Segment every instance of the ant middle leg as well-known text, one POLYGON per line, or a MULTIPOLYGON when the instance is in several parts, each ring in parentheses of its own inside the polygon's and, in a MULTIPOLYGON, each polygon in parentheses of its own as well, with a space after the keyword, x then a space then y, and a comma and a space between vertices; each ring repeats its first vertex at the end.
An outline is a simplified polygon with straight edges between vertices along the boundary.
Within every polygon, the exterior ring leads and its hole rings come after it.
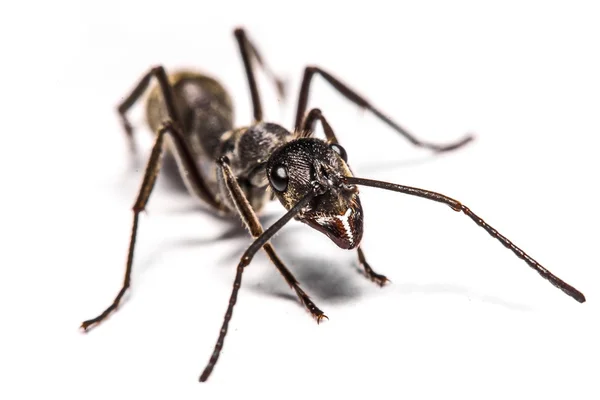
POLYGON ((376 273, 370 266, 366 260, 364 253, 360 245, 357 250, 359 262, 359 264, 363 267, 366 277, 377 284, 382 287, 390 281, 386 276, 376 273))
MULTIPOLYGON (((188 172, 185 178, 187 185, 195 188, 196 192, 201 193, 206 190, 206 185, 191 156, 190 151, 181 132, 168 120, 159 131, 148 161, 138 196, 132 209, 133 213, 133 221, 124 279, 121 289, 109 307, 96 317, 85 321, 81 324, 81 328, 86 331, 99 324, 118 308, 124 295, 130 286, 134 252, 140 213, 145 210, 147 204, 160 170, 162 157, 165 150, 165 135, 169 135, 177 159, 188 172)), ((208 191, 205 195, 207 199, 212 199, 212 205, 218 209, 225 210, 224 206, 215 199, 208 191)))
MULTIPOLYGON (((314 107, 306 116, 302 124, 300 132, 303 137, 310 137, 314 132, 317 122, 320 122, 323 128, 326 138, 329 143, 339 143, 337 138, 332 128, 322 113, 320 109, 314 107)), ((380 286, 384 286, 390 280, 383 275, 376 273, 370 266, 366 260, 364 253, 360 245, 357 249, 359 263, 363 268, 365 273, 368 278, 380 286)))
MULTIPOLYGON (((255 240, 263 233, 263 229, 257 216, 236 179, 229 165, 229 161, 225 156, 218 161, 220 167, 219 172, 219 178, 224 181, 240 217, 250 232, 255 240)), ((276 253, 270 242, 268 242, 262 247, 270 259, 282 275, 288 284, 296 293, 300 301, 316 320, 318 324, 324 318, 328 318, 314 303, 299 285, 298 281, 280 259, 276 253)))
POLYGON ((379 110, 372 105, 362 96, 333 76, 320 68, 314 66, 310 66, 305 68, 298 101, 295 125, 296 130, 300 129, 307 108, 311 82, 314 74, 320 75, 344 97, 355 104, 372 112, 375 116, 404 137, 415 146, 426 148, 439 152, 450 151, 461 147, 473 140, 473 136, 468 135, 457 141, 446 145, 425 142, 419 139, 385 115, 379 110))
POLYGON ((252 103, 255 122, 260 122, 263 118, 262 106, 252 63, 251 56, 255 59, 268 76, 273 82, 277 90, 278 94, 281 98, 285 98, 285 85, 283 81, 279 79, 264 61, 257 49, 248 38, 245 32, 242 28, 238 28, 233 32, 237 41, 244 66, 251 94, 252 103))

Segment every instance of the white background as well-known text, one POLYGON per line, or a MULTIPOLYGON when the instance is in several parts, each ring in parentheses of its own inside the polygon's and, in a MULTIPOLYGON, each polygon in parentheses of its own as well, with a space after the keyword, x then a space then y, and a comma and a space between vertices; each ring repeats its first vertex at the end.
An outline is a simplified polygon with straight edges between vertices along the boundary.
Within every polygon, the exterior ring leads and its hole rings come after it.
MULTIPOLYGON (((394 398, 598 398, 600 282, 598 187, 600 120, 600 14, 592 3, 507 2, 494 6, 474 2, 399 4, 321 5, 317 2, 213 2, 172 0, 161 4, 146 2, 80 2, 12 2, 0 11, 2 104, 0 303, 0 398, 189 399, 238 396, 335 398, 371 395, 394 398), (139 162, 131 161, 114 107, 148 68, 160 62, 167 68, 197 66, 222 81, 235 97, 237 125, 251 120, 249 93, 231 30, 244 25, 270 65, 288 80, 290 96, 282 111, 267 80, 260 79, 267 117, 291 128, 302 68, 309 63, 323 66, 362 93, 394 119, 425 140, 447 142, 473 131, 478 139, 465 149, 440 156, 413 147, 366 112, 360 112, 317 78, 310 104, 322 108, 345 146, 356 175, 432 189, 461 200, 553 272, 585 293, 589 302, 580 305, 549 284, 467 218, 438 203, 368 188, 361 190, 366 219, 363 246, 373 269, 387 275, 394 283, 381 290, 359 274, 354 253, 342 251, 321 234, 293 221, 274 240, 275 247, 330 320, 318 326, 300 306, 277 272, 261 253, 247 270, 222 356, 208 384, 196 382, 213 348, 230 293, 237 260, 250 241, 237 222, 230 224, 197 210, 192 199, 161 178, 141 223, 130 300, 104 324, 85 336, 77 330, 81 321, 99 314, 108 305, 121 285, 131 221, 131 210, 151 139, 140 106, 132 115, 143 150, 139 162)), ((264 213, 267 224, 283 213, 275 202, 264 213)))

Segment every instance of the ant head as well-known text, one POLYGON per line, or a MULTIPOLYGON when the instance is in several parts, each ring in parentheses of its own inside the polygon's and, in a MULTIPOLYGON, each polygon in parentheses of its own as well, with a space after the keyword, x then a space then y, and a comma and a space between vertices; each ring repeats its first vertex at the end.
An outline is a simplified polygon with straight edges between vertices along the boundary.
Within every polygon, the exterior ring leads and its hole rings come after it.
POLYGON ((327 235, 335 244, 344 249, 351 249, 360 245, 363 229, 363 213, 356 186, 345 184, 343 178, 352 175, 346 163, 347 159, 346 152, 340 145, 335 143, 329 144, 322 140, 314 138, 300 138, 283 145, 272 154, 267 163, 266 170, 270 186, 273 192, 286 209, 290 209, 309 192, 315 190, 319 193, 296 217, 296 219, 327 235))

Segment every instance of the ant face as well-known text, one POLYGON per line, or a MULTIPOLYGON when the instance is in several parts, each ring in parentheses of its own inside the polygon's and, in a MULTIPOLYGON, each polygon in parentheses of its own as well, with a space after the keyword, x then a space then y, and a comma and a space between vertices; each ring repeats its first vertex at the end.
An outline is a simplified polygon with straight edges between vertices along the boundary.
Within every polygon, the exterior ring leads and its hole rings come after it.
POLYGON ((274 152, 268 161, 266 169, 270 186, 275 195, 286 209, 290 209, 309 192, 316 189, 319 193, 301 213, 297 215, 296 219, 327 235, 335 244, 344 249, 352 249, 360 245, 363 229, 363 213, 356 186, 344 184, 343 177, 353 176, 346 163, 347 159, 345 150, 337 144, 328 144, 322 140, 314 138, 302 138, 287 143, 274 152))

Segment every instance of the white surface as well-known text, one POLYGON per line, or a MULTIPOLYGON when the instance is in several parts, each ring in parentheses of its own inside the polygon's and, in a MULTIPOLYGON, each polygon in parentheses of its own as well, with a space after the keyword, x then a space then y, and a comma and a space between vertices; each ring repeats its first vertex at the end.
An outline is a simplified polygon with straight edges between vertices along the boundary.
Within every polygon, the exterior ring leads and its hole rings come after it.
MULTIPOLYGON (((598 168, 600 136, 599 10, 571 2, 564 6, 517 2, 489 8, 476 2, 384 6, 372 1, 357 6, 322 6, 307 1, 285 4, 171 1, 161 6, 105 2, 96 6, 50 3, 2 6, 2 98, 4 146, 2 165, 0 292, 3 325, 0 343, 1 399, 53 397, 97 399, 189 399, 237 396, 335 398, 369 393, 386 398, 598 398, 599 344, 598 168), (242 23, 274 69, 289 79, 291 95, 285 113, 279 109, 271 87, 260 77, 267 117, 290 127, 303 66, 313 62, 333 72, 418 136, 431 141, 449 141, 475 131, 478 140, 463 150, 437 157, 413 147, 368 114, 357 111, 321 81, 315 84, 311 105, 322 108, 345 146, 356 174, 435 190, 458 198, 556 274, 585 293, 589 301, 581 306, 545 281, 465 217, 430 201, 364 188, 362 198, 366 216, 364 248, 371 265, 394 282, 382 291, 357 273, 355 254, 339 250, 325 236, 293 222, 274 240, 277 250, 330 319, 319 327, 298 304, 274 268, 260 255, 247 270, 222 357, 207 385, 196 381, 212 350, 231 289, 237 259, 251 240, 244 235, 219 241, 231 226, 194 210, 191 198, 173 192, 162 178, 140 223, 131 297, 116 315, 88 335, 79 334, 78 324, 106 308, 121 284, 131 221, 130 209, 141 179, 140 166, 132 166, 114 107, 150 65, 198 66, 223 81, 235 97, 238 124, 248 123, 251 115, 247 86, 231 30, 242 23)), ((132 114, 145 152, 150 140, 140 107, 132 114)), ((265 212, 270 222, 283 212, 275 202, 265 212)))

